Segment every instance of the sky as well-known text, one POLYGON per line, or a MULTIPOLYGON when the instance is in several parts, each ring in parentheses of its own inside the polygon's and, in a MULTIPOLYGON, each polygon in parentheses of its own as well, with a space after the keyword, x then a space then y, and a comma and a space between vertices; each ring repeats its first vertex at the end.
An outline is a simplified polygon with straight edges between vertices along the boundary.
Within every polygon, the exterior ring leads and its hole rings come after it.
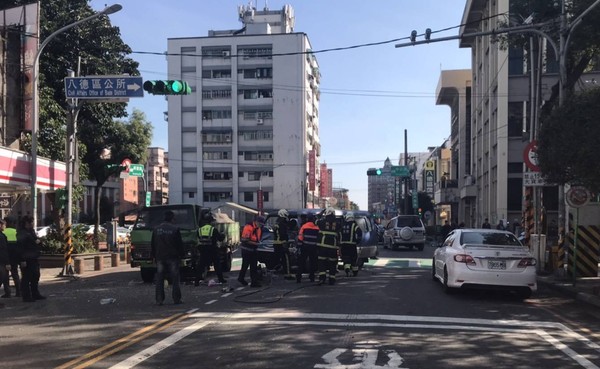
MULTIPOLYGON (((319 111, 321 161, 333 170, 333 186, 347 189, 351 200, 367 211, 368 183, 366 169, 382 167, 386 158, 390 158, 392 165, 398 165, 400 154, 404 152, 404 129, 408 132, 408 152, 425 152, 428 147, 441 145, 450 135, 450 110, 448 106, 435 104, 435 94, 441 70, 470 69, 470 49, 460 49, 458 40, 399 48, 394 45, 407 42, 413 29, 420 35, 429 27, 432 31, 432 39, 458 35, 466 0, 361 0, 260 0, 252 2, 260 11, 267 5, 270 10, 281 10, 286 3, 293 7, 295 16, 295 32, 306 33, 315 51, 377 43, 381 44, 320 53, 316 55, 321 74, 321 97, 319 111)), ((124 7, 120 12, 110 15, 111 24, 120 28, 122 40, 134 50, 130 57, 140 63, 139 71, 144 80, 168 79, 166 57, 162 55, 144 55, 143 52, 166 52, 168 38, 183 37, 206 37, 209 30, 241 29, 237 11, 238 5, 249 5, 249 0, 116 0, 124 7)), ((168 149, 167 126, 163 112, 167 111, 167 102, 163 97, 146 94, 144 98, 131 99, 128 110, 140 109, 154 126, 152 146, 168 149)), ((91 0, 91 6, 97 11, 114 2, 91 0)))

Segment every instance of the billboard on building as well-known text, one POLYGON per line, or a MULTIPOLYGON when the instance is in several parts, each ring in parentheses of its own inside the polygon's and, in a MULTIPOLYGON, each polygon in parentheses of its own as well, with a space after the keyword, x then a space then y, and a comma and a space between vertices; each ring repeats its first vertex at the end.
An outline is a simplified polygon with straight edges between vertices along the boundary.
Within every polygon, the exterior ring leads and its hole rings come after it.
POLYGON ((20 48, 21 50, 22 79, 23 109, 23 126, 24 130, 31 130, 33 126, 32 114, 33 112, 33 104, 32 97, 34 85, 33 66, 34 60, 38 49, 39 33, 39 2, 26 5, 2 10, 0 10, 0 27, 5 29, 15 28, 22 35, 20 48))
POLYGON ((311 191, 315 191, 316 183, 316 153, 314 149, 313 149, 309 151, 309 177, 308 190, 311 191))

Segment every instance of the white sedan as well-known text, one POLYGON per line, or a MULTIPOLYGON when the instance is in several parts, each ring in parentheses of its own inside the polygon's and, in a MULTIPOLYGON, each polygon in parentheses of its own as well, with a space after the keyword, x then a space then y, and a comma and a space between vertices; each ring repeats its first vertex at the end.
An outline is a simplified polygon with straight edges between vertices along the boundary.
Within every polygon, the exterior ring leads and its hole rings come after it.
POLYGON ((533 292, 537 290, 535 259, 529 251, 511 232, 487 229, 456 229, 449 234, 443 243, 434 253, 432 265, 432 276, 434 281, 438 280, 443 284, 445 291, 449 293, 458 288, 497 288, 511 290, 515 290, 521 298, 529 298, 533 292))

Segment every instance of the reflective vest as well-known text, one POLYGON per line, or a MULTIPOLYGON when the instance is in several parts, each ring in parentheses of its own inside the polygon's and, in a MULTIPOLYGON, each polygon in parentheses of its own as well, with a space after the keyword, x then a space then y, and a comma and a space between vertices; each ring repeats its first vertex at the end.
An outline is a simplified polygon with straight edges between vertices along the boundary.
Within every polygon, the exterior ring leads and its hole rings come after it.
POLYGON ((10 242, 16 242, 17 240, 16 232, 17 234, 17 232, 15 228, 5 228, 5 229, 3 232, 7 238, 7 241, 10 242))
POLYGON ((241 239, 242 244, 242 248, 248 250, 256 250, 261 239, 262 235, 262 229, 254 222, 245 225, 242 232, 241 239))
POLYGON ((299 231, 298 237, 299 245, 308 247, 317 245, 318 238, 319 234, 319 228, 312 222, 307 222, 303 224, 299 231))
POLYGON ((359 235, 359 229, 355 221, 351 221, 349 222, 344 222, 341 229, 341 238, 340 243, 347 245, 356 245, 359 241, 358 233, 359 235))
POLYGON ((319 236, 317 245, 320 247, 331 248, 337 249, 339 240, 338 224, 334 220, 333 222, 329 222, 325 220, 319 224, 319 236))
POLYGON ((213 239, 214 229, 215 229, 212 225, 208 224, 206 224, 199 229, 199 244, 200 248, 213 246, 213 239))

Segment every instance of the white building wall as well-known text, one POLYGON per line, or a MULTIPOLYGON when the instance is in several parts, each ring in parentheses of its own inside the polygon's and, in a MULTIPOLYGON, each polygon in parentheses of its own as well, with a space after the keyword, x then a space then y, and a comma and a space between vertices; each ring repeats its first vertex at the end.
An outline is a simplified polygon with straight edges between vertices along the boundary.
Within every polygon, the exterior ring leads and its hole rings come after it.
MULTIPOLYGON (((168 39, 168 72, 171 79, 181 76, 192 88, 192 94, 187 96, 168 96, 169 131, 169 154, 170 174, 169 183, 170 203, 192 203, 215 207, 219 202, 204 202, 203 194, 207 191, 218 191, 230 194, 220 202, 231 201, 256 208, 256 192, 260 186, 263 191, 269 192, 269 200, 264 202, 264 208, 301 208, 305 206, 304 190, 307 186, 308 150, 318 147, 318 102, 315 98, 317 92, 310 89, 307 74, 312 71, 310 64, 317 67, 316 61, 302 52, 311 48, 307 36, 302 33, 293 33, 168 39), (272 45, 272 54, 299 53, 286 56, 274 56, 270 59, 235 57, 239 47, 251 45, 258 47, 272 45), (202 145, 202 129, 231 129, 231 144, 213 145, 202 145), (272 129, 273 140, 245 141, 239 134, 240 129, 272 129), (273 97, 249 100, 238 94, 238 89, 247 89, 252 87, 273 88, 273 97), (204 58, 197 56, 179 56, 179 54, 201 55, 203 47, 229 46, 231 57, 215 58, 204 58), (240 69, 272 66, 273 78, 249 79, 238 73, 240 69), (231 86, 231 99, 202 99, 202 90, 231 86), (237 113, 250 108, 272 110, 272 119, 254 120, 244 119, 244 115, 237 113), (273 151, 273 160, 246 160, 238 153, 252 149, 273 151), (202 106, 206 109, 232 109, 231 118, 203 120, 202 106), (203 170, 212 169, 218 171, 231 171, 231 178, 224 180, 203 180, 203 170), (231 78, 202 78, 202 69, 231 69, 231 78), (209 160, 203 158, 203 150, 222 150, 230 151, 229 159, 209 160), (311 139, 307 134, 307 111, 311 111, 314 103, 315 109, 311 139), (252 171, 264 173, 260 181, 250 181, 247 174, 252 171), (246 192, 253 192, 253 201, 243 201, 246 192), (273 172, 272 178, 263 172, 273 172)), ((318 184, 315 193, 318 197, 318 184)))

